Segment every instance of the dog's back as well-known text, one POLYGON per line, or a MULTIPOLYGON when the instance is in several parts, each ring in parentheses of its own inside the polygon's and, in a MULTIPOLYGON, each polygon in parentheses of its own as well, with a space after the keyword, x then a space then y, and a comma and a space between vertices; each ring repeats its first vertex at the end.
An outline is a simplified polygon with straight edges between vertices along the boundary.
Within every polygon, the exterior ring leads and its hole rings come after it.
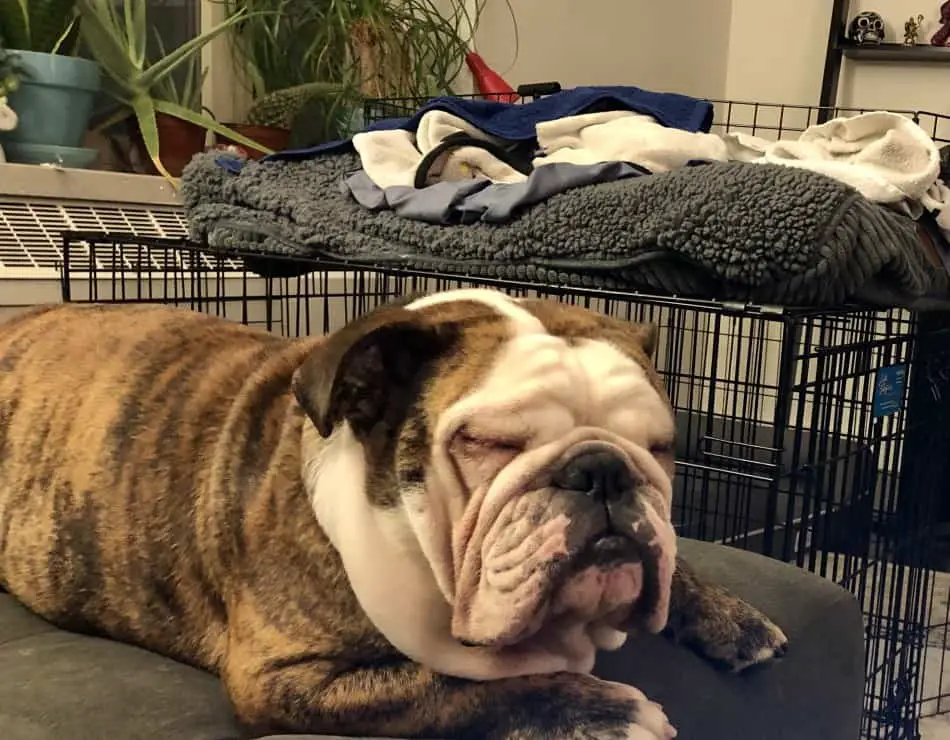
POLYGON ((241 470, 216 470, 216 458, 238 466, 273 449, 283 406, 272 399, 288 395, 293 357, 275 374, 273 368, 296 344, 233 323, 184 310, 146 306, 65 305, 34 310, 0 326, 0 584, 41 615, 62 626, 135 642, 213 667, 223 636, 224 611, 211 562, 195 562, 195 539, 214 540, 201 509, 210 505, 208 492, 226 480, 240 486, 241 470), (269 366, 267 402, 248 390, 249 378, 269 366), (216 446, 227 444, 230 454, 216 456, 216 446), (182 644, 198 634, 205 644, 182 644))

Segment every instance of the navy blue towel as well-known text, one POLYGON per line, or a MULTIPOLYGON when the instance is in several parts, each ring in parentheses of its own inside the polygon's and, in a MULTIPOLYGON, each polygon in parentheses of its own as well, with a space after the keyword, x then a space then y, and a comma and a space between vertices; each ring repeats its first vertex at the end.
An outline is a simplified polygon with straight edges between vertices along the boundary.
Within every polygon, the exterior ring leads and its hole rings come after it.
MULTIPOLYGON (((366 131, 402 129, 415 131, 424 113, 436 109, 452 113, 489 134, 508 141, 525 142, 535 138, 537 123, 584 113, 617 110, 627 110, 650 115, 666 126, 693 132, 709 132, 713 117, 713 105, 708 101, 674 93, 660 93, 629 86, 590 86, 570 89, 523 104, 511 104, 472 98, 442 97, 431 99, 409 118, 392 118, 378 121, 367 127, 366 131)), ((352 145, 347 140, 327 143, 312 148, 280 152, 265 158, 291 160, 344 150, 352 145)))

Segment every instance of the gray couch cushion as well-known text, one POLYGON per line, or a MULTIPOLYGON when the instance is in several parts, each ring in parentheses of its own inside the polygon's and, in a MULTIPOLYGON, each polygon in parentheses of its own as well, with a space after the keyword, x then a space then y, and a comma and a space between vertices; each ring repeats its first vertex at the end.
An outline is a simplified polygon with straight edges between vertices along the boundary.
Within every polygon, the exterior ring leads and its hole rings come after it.
MULTIPOLYGON (((863 624, 851 595, 829 582, 790 566, 729 548, 681 540, 681 549, 700 573, 719 582, 763 609, 783 627, 791 641, 789 656, 779 664, 742 676, 723 675, 692 654, 655 637, 636 638, 618 652, 603 655, 596 669, 602 677, 634 683, 664 705, 684 740, 780 740, 854 740, 858 733, 863 685, 863 624)), ((133 647, 59 631, 32 615, 7 596, 0 594, 0 738, 11 740, 236 740, 242 736, 216 678, 133 647)))
POLYGON ((631 639, 621 652, 602 654, 595 671, 600 677, 632 683, 662 705, 679 731, 678 740, 733 740, 854 740, 859 736, 864 686, 864 624, 854 596, 833 583, 793 566, 730 548, 681 540, 681 550, 702 577, 721 584, 761 609, 786 632, 790 643, 788 657, 770 667, 751 670, 739 676, 720 672, 695 655, 664 640, 651 637, 631 639))
POLYGON ((9 596, 0 593, 0 736, 6 740, 234 740, 243 736, 230 711, 218 680, 213 676, 137 648, 102 639, 65 633, 32 615, 9 596))

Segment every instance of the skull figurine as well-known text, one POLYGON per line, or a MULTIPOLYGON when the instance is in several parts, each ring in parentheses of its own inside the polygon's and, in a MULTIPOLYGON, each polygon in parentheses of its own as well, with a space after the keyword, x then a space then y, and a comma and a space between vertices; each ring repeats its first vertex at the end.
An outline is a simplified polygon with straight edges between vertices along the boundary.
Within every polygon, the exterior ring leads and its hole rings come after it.
POLYGON ((874 45, 881 44, 885 39, 885 22, 881 15, 875 12, 865 11, 855 16, 850 23, 848 31, 848 38, 853 42, 859 45, 874 45))

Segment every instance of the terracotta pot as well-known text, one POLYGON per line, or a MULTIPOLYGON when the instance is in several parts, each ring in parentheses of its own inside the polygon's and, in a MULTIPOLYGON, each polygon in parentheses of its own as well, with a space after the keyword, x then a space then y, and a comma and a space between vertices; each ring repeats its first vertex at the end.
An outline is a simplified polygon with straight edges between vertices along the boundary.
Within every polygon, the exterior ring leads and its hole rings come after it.
MULTIPOLYGON (((236 132, 275 151, 280 151, 288 148, 291 131, 281 128, 244 124, 225 123, 224 125, 236 132)), ((217 146, 224 146, 233 145, 246 152, 249 158, 257 160, 266 155, 258 150, 251 149, 235 142, 227 137, 215 133, 215 142, 217 146)))
MULTIPOLYGON (((184 120, 162 113, 157 113, 156 118, 161 162, 173 177, 180 177, 184 168, 195 155, 205 150, 206 129, 184 120)), ((140 131, 136 128, 136 146, 147 169, 153 174, 158 174, 147 153, 140 131)))

